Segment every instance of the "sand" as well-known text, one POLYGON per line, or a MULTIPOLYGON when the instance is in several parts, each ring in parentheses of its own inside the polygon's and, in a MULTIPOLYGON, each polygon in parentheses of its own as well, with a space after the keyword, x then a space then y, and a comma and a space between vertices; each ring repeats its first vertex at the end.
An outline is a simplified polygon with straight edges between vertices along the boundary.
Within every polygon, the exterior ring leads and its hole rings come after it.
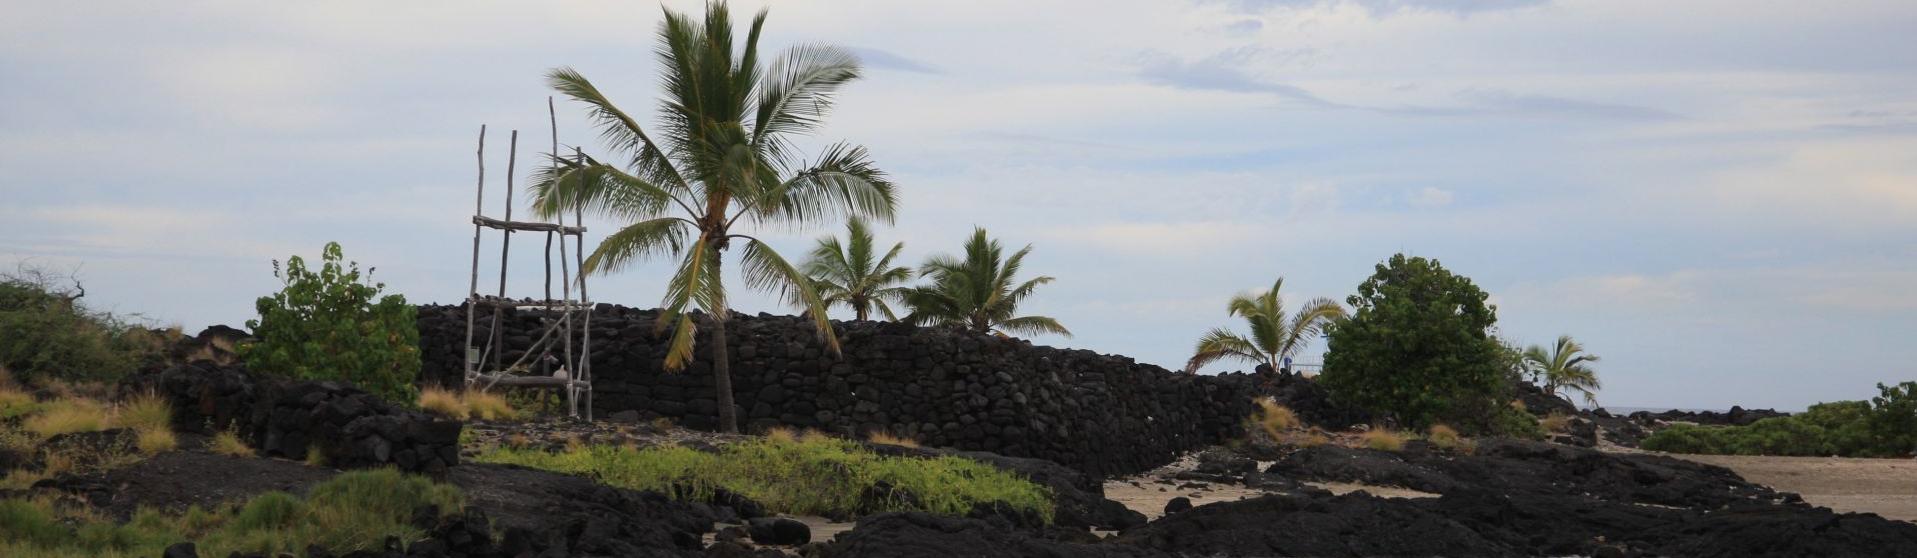
POLYGON ((1842 512, 1871 512, 1892 519, 1917 522, 1917 460, 1816 457, 1737 456, 1669 454, 1674 457, 1729 468, 1747 480, 1781 491, 1798 493, 1809 503, 1842 512))

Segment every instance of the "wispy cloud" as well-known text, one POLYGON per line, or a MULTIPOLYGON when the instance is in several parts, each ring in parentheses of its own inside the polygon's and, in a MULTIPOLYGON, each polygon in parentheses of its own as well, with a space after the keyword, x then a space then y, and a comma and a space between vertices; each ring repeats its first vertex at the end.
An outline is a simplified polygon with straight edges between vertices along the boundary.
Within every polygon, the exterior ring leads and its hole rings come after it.
POLYGON ((939 74, 944 73, 937 68, 930 65, 883 50, 873 48, 853 47, 851 49, 867 67, 916 73, 929 74, 939 74))

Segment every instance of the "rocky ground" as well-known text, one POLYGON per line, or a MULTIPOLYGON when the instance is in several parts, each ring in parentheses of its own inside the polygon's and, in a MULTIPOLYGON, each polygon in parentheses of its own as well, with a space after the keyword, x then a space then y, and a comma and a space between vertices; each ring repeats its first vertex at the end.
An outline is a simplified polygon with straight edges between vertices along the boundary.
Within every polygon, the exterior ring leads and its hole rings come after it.
MULTIPOLYGON (((1813 468, 1795 471, 1784 462, 1761 462, 1608 452, 1543 442, 1481 439, 1472 451, 1448 451, 1415 440, 1398 453, 1353 448, 1337 438, 1315 446, 1214 447, 1142 475, 1103 481, 1046 461, 948 450, 873 445, 877 451, 900 455, 960 455, 994 464, 1053 488, 1059 506, 1056 525, 1044 526, 993 513, 962 519, 915 513, 879 513, 849 522, 770 517, 749 501, 678 503, 658 494, 616 489, 586 478, 466 460, 443 477, 466 492, 472 511, 437 523, 415 552, 395 551, 384 556, 816 556, 821 557, 970 556, 1906 556, 1917 555, 1917 524, 1824 508, 1781 489, 1823 472, 1853 470, 1826 479, 1861 493, 1871 483, 1907 482, 1917 463, 1885 461, 1860 470, 1840 461, 1800 462, 1813 468), (1701 462, 1720 460, 1753 472, 1750 481, 1731 470, 1701 462)), ((141 505, 177 511, 191 505, 211 506, 272 490, 300 492, 338 472, 287 459, 226 457, 196 448, 204 439, 189 436, 178 450, 103 474, 52 478, 37 488, 71 493, 120 518, 141 505)), ((638 422, 471 424, 465 444, 513 443, 557 448, 574 443, 716 446, 744 439, 638 422)), ((1838 496, 1838 484, 1797 484, 1830 487, 1814 497, 1838 496)))

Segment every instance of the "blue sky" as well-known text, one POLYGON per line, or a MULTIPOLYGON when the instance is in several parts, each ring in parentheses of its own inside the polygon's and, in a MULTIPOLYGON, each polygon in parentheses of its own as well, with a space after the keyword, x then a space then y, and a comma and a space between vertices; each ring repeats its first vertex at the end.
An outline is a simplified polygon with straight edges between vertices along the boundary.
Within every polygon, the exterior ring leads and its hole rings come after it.
MULTIPOLYGON (((1874 382, 1917 379, 1917 5, 1908 2, 1252 0, 1148 2, 784 2, 773 6, 766 43, 833 42, 861 52, 869 77, 849 87, 820 142, 847 139, 866 144, 903 187, 905 208, 881 239, 905 241, 908 261, 954 249, 975 224, 1013 245, 1035 244, 1026 269, 1058 277, 1028 308, 1060 319, 1078 335, 1036 342, 1116 353, 1176 368, 1204 329, 1229 324, 1223 301, 1285 275, 1288 299, 1347 296, 1378 262, 1399 251, 1436 258, 1493 293, 1504 336, 1535 344, 1569 332, 1602 357, 1603 403, 1614 406, 1801 406, 1874 394, 1874 382)), ((455 302, 467 288, 474 138, 480 123, 491 125, 491 192, 502 187, 504 130, 521 129, 527 153, 546 143, 544 71, 573 65, 632 112, 651 113, 656 87, 651 51, 659 7, 651 3, 8 3, 0 37, 0 260, 79 270, 94 304, 192 328, 249 319, 253 299, 275 288, 268 261, 337 241, 392 288, 419 302, 455 302)), ((658 303, 665 262, 594 280, 596 298, 640 307, 658 303)), ((596 148, 580 108, 561 102, 561 142, 596 148)), ((774 235, 790 255, 835 227, 774 235)), ((782 311, 766 296, 740 295, 740 311, 782 311)), ((537 269, 524 267, 513 281, 532 287, 537 269)), ((539 256, 523 241, 519 262, 539 256)))

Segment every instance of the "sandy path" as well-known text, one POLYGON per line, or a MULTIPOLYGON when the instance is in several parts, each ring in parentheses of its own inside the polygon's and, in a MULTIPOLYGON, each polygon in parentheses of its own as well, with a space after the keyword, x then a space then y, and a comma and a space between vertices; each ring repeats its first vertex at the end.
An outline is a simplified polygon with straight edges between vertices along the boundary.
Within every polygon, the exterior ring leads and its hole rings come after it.
POLYGON ((1781 491, 1799 493, 1807 502, 1839 511, 1876 513, 1887 518, 1917 522, 1917 460, 1807 457, 1738 456, 1670 454, 1674 457, 1729 468, 1747 480, 1781 491))
MULTIPOLYGON (((1216 502, 1241 500, 1271 493, 1234 484, 1183 481, 1170 478, 1177 473, 1192 470, 1196 465, 1195 454, 1185 456, 1173 463, 1138 476, 1109 480, 1104 485, 1106 498, 1120 503, 1152 520, 1162 517, 1165 506, 1174 498, 1182 496, 1188 498, 1194 507, 1216 502)), ((1311 485, 1339 494, 1356 491, 1364 491, 1376 496, 1390 498, 1407 498, 1434 497, 1438 495, 1397 487, 1377 486, 1354 483, 1328 483, 1306 482, 1311 485)), ((1261 470, 1269 466, 1271 462, 1260 462, 1258 466, 1261 470)))

